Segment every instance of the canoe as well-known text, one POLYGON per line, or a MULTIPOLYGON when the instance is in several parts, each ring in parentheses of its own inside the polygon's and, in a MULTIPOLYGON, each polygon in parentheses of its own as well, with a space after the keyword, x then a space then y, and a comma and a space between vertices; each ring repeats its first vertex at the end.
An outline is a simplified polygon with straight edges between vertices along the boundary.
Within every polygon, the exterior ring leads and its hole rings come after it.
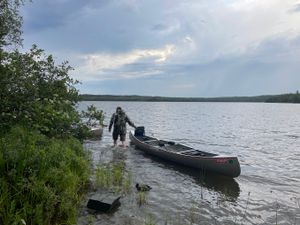
POLYGON ((101 127, 91 127, 90 129, 92 137, 95 138, 103 137, 102 136, 103 132, 103 128, 101 127))
POLYGON ((198 150, 182 144, 177 143, 170 141, 160 140, 156 138, 144 135, 144 132, 130 131, 129 136, 132 144, 133 144, 139 149, 148 154, 150 154, 166 160, 186 166, 191 167, 198 170, 202 173, 206 171, 220 174, 226 176, 234 178, 239 176, 241 172, 240 165, 237 156, 225 156, 198 150))

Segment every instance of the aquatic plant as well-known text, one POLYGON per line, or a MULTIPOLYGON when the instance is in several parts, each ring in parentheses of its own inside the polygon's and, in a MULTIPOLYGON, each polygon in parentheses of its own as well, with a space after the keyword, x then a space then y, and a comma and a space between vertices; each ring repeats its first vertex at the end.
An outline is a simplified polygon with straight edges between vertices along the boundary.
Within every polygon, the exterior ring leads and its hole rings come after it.
POLYGON ((124 172, 125 172, 125 164, 124 162, 120 162, 118 163, 114 163, 112 166, 111 173, 112 171, 112 181, 113 185, 120 186, 122 185, 124 172))
POLYGON ((127 177, 125 177, 125 179, 123 181, 123 189, 124 193, 128 193, 127 194, 131 193, 132 189, 131 187, 132 185, 132 172, 130 171, 127 172, 127 177))
POLYGON ((191 225, 196 223, 197 219, 197 208, 198 207, 194 206, 192 207, 191 207, 190 211, 189 220, 191 225))
POLYGON ((156 225, 156 223, 153 217, 152 216, 148 216, 148 218, 147 216, 144 222, 144 225, 156 225))
POLYGON ((132 175, 130 171, 126 171, 125 168, 125 164, 122 160, 121 162, 109 164, 101 164, 97 165, 95 174, 96 176, 96 184, 99 188, 111 190, 117 193, 130 193, 131 189, 132 179, 132 175))
POLYGON ((294 225, 298 224, 297 223, 297 221, 300 217, 300 198, 298 197, 292 197, 291 200, 292 201, 295 203, 298 208, 298 213, 295 213, 294 218, 294 225))
POLYGON ((250 196, 251 192, 248 192, 248 198, 247 196, 246 206, 244 212, 242 216, 242 219, 245 220, 246 218, 247 208, 248 210, 248 205, 250 200, 250 196))
POLYGON ((146 197, 145 192, 141 191, 139 193, 138 191, 137 197, 136 197, 138 205, 140 206, 146 203, 146 197))
POLYGON ((90 215, 88 215, 87 219, 88 225, 93 225, 95 221, 95 220, 94 216, 90 215))
POLYGON ((275 220, 275 224, 278 225, 278 214, 279 204, 276 198, 276 211, 275 220))
POLYGON ((110 176, 110 172, 106 166, 104 165, 97 165, 96 172, 96 185, 101 188, 108 188, 110 185, 110 179, 109 181, 110 176))

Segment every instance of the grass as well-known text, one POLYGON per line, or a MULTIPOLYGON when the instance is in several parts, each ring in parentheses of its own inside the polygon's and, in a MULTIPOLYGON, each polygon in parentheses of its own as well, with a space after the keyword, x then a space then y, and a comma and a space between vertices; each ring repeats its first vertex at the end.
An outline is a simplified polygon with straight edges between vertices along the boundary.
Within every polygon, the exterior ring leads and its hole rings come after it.
POLYGON ((144 222, 144 225, 156 225, 156 223, 153 217, 152 216, 148 216, 148 218, 147 216, 144 222))
POLYGON ((146 196, 145 192, 141 191, 139 192, 138 193, 136 199, 139 206, 141 206, 145 204, 146 204, 147 200, 146 202, 146 196))
POLYGON ((300 198, 298 197, 294 197, 290 199, 293 201, 294 201, 294 202, 298 208, 298 210, 299 208, 298 213, 295 214, 294 219, 294 225, 298 224, 297 223, 297 221, 300 217, 300 198))
POLYGON ((117 193, 127 194, 131 192, 132 180, 132 174, 130 171, 126 171, 125 168, 125 163, 121 161, 121 162, 109 164, 101 164, 97 165, 96 172, 96 184, 98 188, 104 189, 111 190, 117 193))
POLYGON ((197 206, 196 208, 195 206, 191 208, 190 211, 189 220, 191 225, 196 223, 197 221, 197 206))
POLYGON ((75 224, 77 217, 77 205, 79 205, 81 197, 87 187, 88 180, 90 173, 90 163, 87 155, 79 141, 71 138, 62 140, 54 138, 50 139, 36 132, 25 130, 22 128, 18 127, 13 129, 7 134, 0 139, 0 224, 4 225, 31 224, 75 224))

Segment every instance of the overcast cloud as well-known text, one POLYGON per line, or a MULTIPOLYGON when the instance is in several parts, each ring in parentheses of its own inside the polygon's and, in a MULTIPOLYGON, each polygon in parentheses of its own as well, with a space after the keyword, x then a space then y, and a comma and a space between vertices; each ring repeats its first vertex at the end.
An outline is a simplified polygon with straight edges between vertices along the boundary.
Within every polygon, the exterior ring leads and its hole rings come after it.
POLYGON ((104 94, 125 94, 179 96, 197 96, 202 97, 276 94, 296 91, 300 89, 300 2, 295 0, 160 0, 36 0, 31 3, 27 3, 23 9, 24 21, 24 46, 26 50, 34 43, 55 56, 58 61, 68 60, 75 69, 70 75, 83 83, 80 87, 81 93, 104 94))

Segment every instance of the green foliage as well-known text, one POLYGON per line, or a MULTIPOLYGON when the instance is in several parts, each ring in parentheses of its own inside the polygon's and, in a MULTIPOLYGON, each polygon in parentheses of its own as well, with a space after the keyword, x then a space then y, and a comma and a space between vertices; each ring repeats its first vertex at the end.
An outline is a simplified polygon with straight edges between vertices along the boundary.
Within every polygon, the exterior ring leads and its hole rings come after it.
MULTIPOLYGON (((39 49, 34 45, 28 53, 22 53, 17 50, 8 52, 8 47, 12 46, 16 47, 22 45, 21 33, 22 18, 19 14, 19 8, 25 0, 0 0, 0 131, 0 225, 31 224, 75 224, 77 208, 82 193, 88 180, 90 163, 86 154, 81 144, 77 139, 81 140, 88 136, 89 130, 87 126, 81 122, 80 114, 76 111, 76 105, 79 97, 78 90, 74 87, 78 82, 70 78, 68 74, 71 68, 66 61, 57 66, 51 55, 46 55, 43 50, 39 49)), ((98 112, 95 108, 91 108, 91 116, 103 122, 103 113, 98 112)))
POLYGON ((88 105, 87 111, 82 111, 81 115, 83 118, 87 118, 87 123, 86 121, 87 126, 101 125, 103 125, 104 119, 104 112, 101 110, 97 110, 97 109, 93 104, 89 106, 88 105))
POLYGON ((152 217, 150 216, 151 217, 147 217, 144 223, 144 225, 156 225, 156 223, 152 217))
POLYGON ((21 224, 25 222, 29 224, 74 224, 76 220, 76 206, 79 202, 80 196, 87 183, 90 171, 88 158, 80 142, 73 138, 63 140, 59 140, 54 138, 50 139, 41 134, 17 127, 0 139, 0 223, 4 225, 13 224, 21 224))
POLYGON ((13 44, 18 45, 20 45, 22 40, 21 39, 21 32, 22 18, 19 14, 19 9, 20 5, 22 5, 24 1, 22 0, 1 0, 0 3, 0 52, 3 46, 5 46, 13 44))
POLYGON ((11 127, 17 124, 21 124, 30 129, 37 129, 42 133, 50 137, 63 137, 71 135, 77 135, 85 132, 77 130, 83 129, 83 125, 80 122, 80 116, 75 107, 78 100, 78 91, 74 86, 77 82, 70 78, 68 73, 72 68, 65 62, 58 66, 56 66, 52 56, 48 56, 44 54, 43 50, 39 49, 34 45, 29 53, 21 53, 17 51, 3 54, 5 60, 1 63, 0 72, 0 103, 1 107, 0 112, 0 132, 5 132, 11 127))

